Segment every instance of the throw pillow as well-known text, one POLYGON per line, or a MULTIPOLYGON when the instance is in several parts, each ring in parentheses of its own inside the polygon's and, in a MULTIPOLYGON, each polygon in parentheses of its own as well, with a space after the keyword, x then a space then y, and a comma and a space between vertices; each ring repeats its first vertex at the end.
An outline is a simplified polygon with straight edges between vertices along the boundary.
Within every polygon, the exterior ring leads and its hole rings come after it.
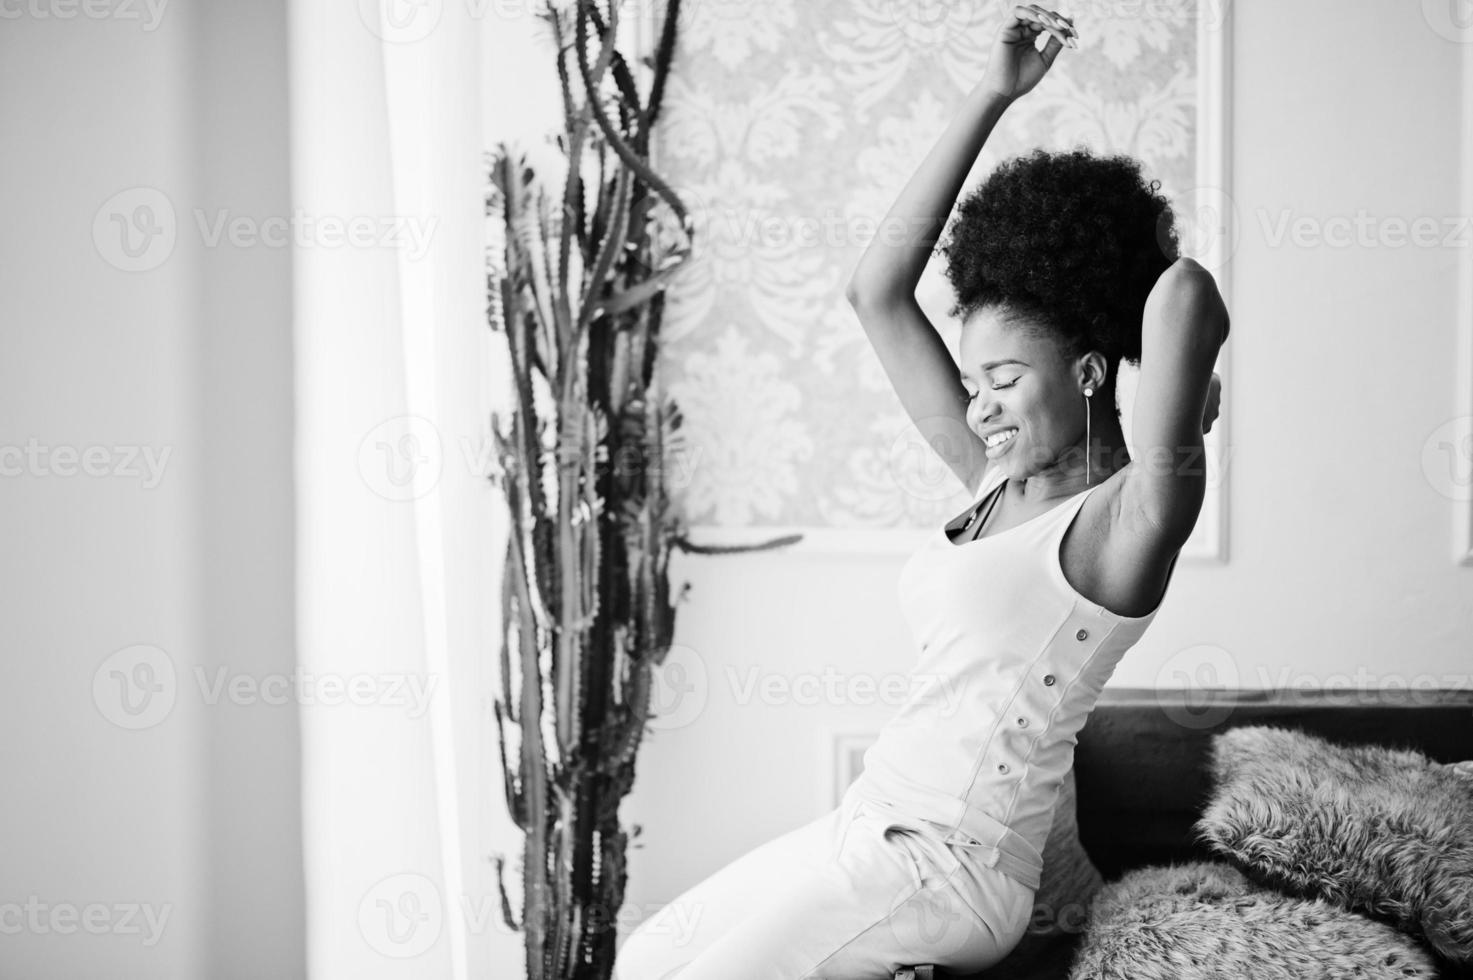
POLYGON ((1423 938, 1454 964, 1473 964, 1473 782, 1452 766, 1439 764, 1416 751, 1392 747, 1339 745, 1298 730, 1258 725, 1231 729, 1214 736, 1209 751, 1214 794, 1194 828, 1200 838, 1259 883, 1295 895, 1320 897, 1345 909, 1365 912, 1423 938))

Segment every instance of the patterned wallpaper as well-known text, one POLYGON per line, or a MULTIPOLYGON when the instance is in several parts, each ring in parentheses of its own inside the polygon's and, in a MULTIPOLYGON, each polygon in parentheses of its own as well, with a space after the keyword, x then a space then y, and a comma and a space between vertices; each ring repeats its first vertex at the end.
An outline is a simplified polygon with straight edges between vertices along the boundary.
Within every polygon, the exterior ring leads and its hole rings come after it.
MULTIPOLYGON (((656 141, 656 162, 689 204, 698 233, 695 251, 670 292, 659 371, 686 418, 687 458, 670 475, 690 523, 733 527, 930 528, 964 508, 969 494, 914 431, 842 292, 844 282, 897 194, 980 76, 1007 3, 884 0, 686 0, 678 55, 656 141)), ((969 177, 963 194, 1004 159, 1038 146, 1064 150, 1081 142, 1100 152, 1126 152, 1140 159, 1174 202, 1193 189, 1196 170, 1198 7, 1193 0, 1078 2, 1057 9, 1073 17, 1083 39, 1079 50, 1066 49, 1038 87, 1004 114, 969 177)), ((952 299, 939 253, 922 278, 917 297, 955 355, 959 323, 945 315, 952 299)), ((1120 383, 1127 435, 1133 370, 1126 368, 1120 383)))

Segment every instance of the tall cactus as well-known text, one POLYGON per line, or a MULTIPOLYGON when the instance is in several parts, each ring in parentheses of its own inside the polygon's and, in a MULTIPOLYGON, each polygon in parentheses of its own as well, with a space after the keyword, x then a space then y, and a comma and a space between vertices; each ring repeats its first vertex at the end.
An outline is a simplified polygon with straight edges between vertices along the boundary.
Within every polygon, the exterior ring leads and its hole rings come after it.
POLYGON ((628 840, 618 818, 619 805, 634 783, 636 756, 650 712, 651 671, 666 659, 675 628, 667 569, 672 548, 703 553, 761 550, 793 543, 796 534, 740 547, 707 547, 691 542, 665 488, 668 454, 681 451, 680 412, 659 390, 655 367, 665 288, 694 243, 693 225, 676 193, 650 168, 649 144, 675 47, 680 0, 666 3, 648 96, 643 98, 617 45, 618 3, 609 4, 607 22, 591 0, 576 0, 538 13, 552 27, 566 121, 557 141, 569 164, 559 200, 554 200, 522 155, 502 143, 492 156, 487 209, 497 228, 489 261, 490 325, 508 344, 513 409, 491 420, 497 465, 492 478, 503 491, 511 515, 502 598, 501 688, 493 706, 510 815, 525 833, 522 916, 517 922, 506 889, 504 859, 497 857, 498 890, 507 925, 524 931, 528 980, 607 980, 615 951, 614 917, 624 900, 628 840), (676 227, 674 247, 663 240, 660 208, 676 227), (585 164, 599 175, 590 203, 585 164))

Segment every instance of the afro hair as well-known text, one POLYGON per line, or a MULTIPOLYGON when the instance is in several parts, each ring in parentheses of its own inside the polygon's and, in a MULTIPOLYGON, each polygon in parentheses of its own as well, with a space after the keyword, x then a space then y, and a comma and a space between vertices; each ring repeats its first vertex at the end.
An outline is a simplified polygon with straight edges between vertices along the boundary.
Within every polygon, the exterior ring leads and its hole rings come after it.
POLYGON ((1083 146, 1064 152, 1036 151, 1004 161, 960 205, 943 250, 956 300, 950 314, 964 319, 980 308, 997 306, 1010 320, 1029 322, 1071 355, 1099 349, 1113 365, 1118 359, 1140 363, 1143 306, 1158 277, 1178 258, 1178 241, 1171 204, 1159 192, 1160 180, 1144 181, 1138 161, 1124 155, 1096 156, 1083 146))

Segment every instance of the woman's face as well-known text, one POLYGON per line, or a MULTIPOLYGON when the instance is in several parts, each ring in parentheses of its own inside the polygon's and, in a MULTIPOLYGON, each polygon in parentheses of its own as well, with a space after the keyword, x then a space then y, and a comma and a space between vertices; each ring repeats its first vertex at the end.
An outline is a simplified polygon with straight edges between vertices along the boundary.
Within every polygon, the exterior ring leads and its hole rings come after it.
POLYGON ((970 397, 966 418, 970 429, 986 440, 1007 429, 1017 430, 1004 442, 987 450, 987 458, 1014 479, 1024 479, 1056 464, 1067 448, 1082 443, 1085 431, 1085 407, 1078 365, 1065 361, 1053 340, 1035 337, 1025 327, 1005 321, 994 306, 977 311, 963 324, 959 349, 961 382, 970 397))

